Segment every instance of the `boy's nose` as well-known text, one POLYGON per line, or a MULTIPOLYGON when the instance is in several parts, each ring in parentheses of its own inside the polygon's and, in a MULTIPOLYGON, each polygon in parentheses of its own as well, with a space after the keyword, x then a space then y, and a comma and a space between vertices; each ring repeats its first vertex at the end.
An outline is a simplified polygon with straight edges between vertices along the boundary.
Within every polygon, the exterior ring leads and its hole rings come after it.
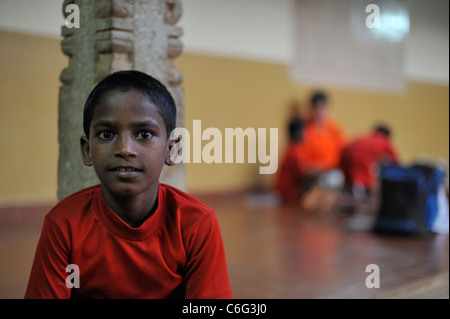
POLYGON ((129 157, 136 157, 137 155, 135 148, 135 144, 133 138, 129 136, 123 135, 121 136, 123 137, 118 138, 116 144, 116 148, 113 156, 126 158, 129 157))

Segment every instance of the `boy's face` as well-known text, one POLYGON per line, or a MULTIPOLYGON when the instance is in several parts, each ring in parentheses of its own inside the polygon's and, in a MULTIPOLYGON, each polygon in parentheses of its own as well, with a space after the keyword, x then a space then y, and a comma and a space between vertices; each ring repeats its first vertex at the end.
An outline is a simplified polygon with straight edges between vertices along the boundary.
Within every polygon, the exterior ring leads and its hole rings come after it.
POLYGON ((157 192, 159 179, 164 164, 173 165, 168 157, 174 141, 168 139, 165 124, 156 107, 145 94, 131 90, 127 92, 114 91, 106 92, 95 109, 90 126, 89 139, 83 136, 81 140, 82 154, 84 164, 93 167, 101 183, 105 197, 127 198, 141 194, 148 194, 152 192, 157 192))
POLYGON ((327 103, 325 102, 318 102, 313 109, 313 116, 316 121, 325 121, 328 116, 328 110, 327 103))

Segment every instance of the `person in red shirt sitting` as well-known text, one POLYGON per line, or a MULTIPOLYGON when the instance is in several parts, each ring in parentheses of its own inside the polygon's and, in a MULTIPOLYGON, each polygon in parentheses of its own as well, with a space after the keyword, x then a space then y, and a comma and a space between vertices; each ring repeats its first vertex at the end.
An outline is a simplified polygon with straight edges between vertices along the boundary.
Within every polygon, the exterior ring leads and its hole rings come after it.
POLYGON ((85 135, 81 137, 82 158, 85 165, 93 167, 100 183, 77 192, 63 199, 46 215, 31 271, 25 298, 188 298, 232 298, 223 244, 218 222, 213 210, 195 198, 173 187, 158 182, 164 164, 173 165, 169 150, 180 140, 171 139, 170 134, 175 127, 176 107, 172 97, 164 85, 152 77, 139 71, 119 71, 108 76, 95 87, 88 97, 84 107, 83 124, 85 135))
POLYGON ((372 192, 377 184, 377 165, 382 162, 393 163, 398 163, 398 156, 396 151, 391 142, 389 128, 380 124, 370 133, 357 138, 348 145, 343 151, 340 166, 344 173, 346 186, 352 191, 354 196, 360 198, 366 193, 372 192))
POLYGON ((303 133, 304 121, 299 117, 295 116, 290 121, 288 125, 288 130, 289 142, 281 160, 280 167, 275 178, 274 188, 276 193, 280 196, 282 201, 285 203, 296 201, 300 198, 302 191, 303 162, 306 156, 303 151, 303 146, 302 142, 303 138, 303 133))

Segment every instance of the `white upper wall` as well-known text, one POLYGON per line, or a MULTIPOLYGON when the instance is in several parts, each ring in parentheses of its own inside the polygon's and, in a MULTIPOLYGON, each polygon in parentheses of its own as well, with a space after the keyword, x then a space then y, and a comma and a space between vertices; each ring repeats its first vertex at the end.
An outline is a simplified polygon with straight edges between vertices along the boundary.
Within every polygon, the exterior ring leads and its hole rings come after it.
MULTIPOLYGON (((281 63, 289 65, 293 57, 293 0, 183 0, 183 16, 178 24, 184 28, 183 41, 187 52, 281 63)), ((406 46, 404 59, 406 77, 413 80, 449 85, 449 0, 407 0, 406 3, 410 10, 410 23, 411 27, 406 46)), ((0 29, 53 37, 60 37, 60 31, 64 21, 62 14, 62 0, 0 0, 0 29)))
POLYGON ((410 12, 410 32, 406 44, 404 60, 406 74, 409 79, 446 84, 449 84, 449 0, 431 0, 427 1, 421 0, 408 0, 407 3, 410 12))
POLYGON ((184 40, 186 51, 225 56, 240 57, 261 60, 285 63, 291 60, 293 53, 292 39, 293 35, 293 25, 290 13, 293 7, 291 0, 183 0, 184 11, 179 23, 184 29, 184 40))
POLYGON ((61 26, 64 25, 64 20, 62 8, 63 0, 0 0, 0 29, 1 29, 24 33, 54 37, 60 37, 61 26))

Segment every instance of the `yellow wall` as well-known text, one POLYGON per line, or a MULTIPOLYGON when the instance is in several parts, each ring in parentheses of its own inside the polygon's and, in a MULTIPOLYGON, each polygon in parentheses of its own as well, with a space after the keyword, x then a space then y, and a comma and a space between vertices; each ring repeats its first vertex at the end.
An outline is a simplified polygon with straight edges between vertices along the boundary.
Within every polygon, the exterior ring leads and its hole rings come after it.
MULTIPOLYGON (((0 145, 3 157, 0 169, 0 204, 56 202, 57 158, 58 154, 57 135, 57 112, 59 80, 60 71, 67 66, 68 60, 60 51, 59 40, 0 31, 0 82, 0 145)), ((282 65, 189 54, 183 54, 177 61, 177 66, 184 73, 185 105, 185 126, 192 134, 192 121, 199 118, 202 122, 202 129, 215 126, 223 132, 226 127, 279 128, 279 153, 282 153, 285 142, 284 126, 288 111, 288 104, 293 98, 305 103, 313 88, 289 83, 286 67, 282 65)), ((449 94, 448 86, 409 82, 405 94, 398 95, 337 89, 329 88, 333 116, 344 125, 351 137, 370 129, 378 120, 392 125, 394 140, 404 161, 409 162, 422 153, 434 159, 439 156, 449 159, 449 94)), ((259 164, 186 164, 187 188, 192 192, 215 192, 241 189, 271 183, 272 175, 258 175, 259 164)))
POLYGON ((67 60, 60 51, 59 40, 11 33, 0 32, 0 147, 1 151, 0 180, 0 204, 18 203, 32 203, 56 201, 57 159, 58 146, 57 141, 57 113, 59 82, 59 74, 62 68, 66 66, 67 60))
MULTIPOLYGON (((210 126, 219 128, 223 131, 225 127, 279 127, 279 155, 283 152, 286 138, 284 125, 289 112, 289 102, 296 99, 302 103, 303 111, 308 108, 306 104, 313 87, 294 85, 288 81, 288 69, 281 65, 185 54, 177 62, 179 68, 184 72, 185 82, 186 127, 192 132, 192 119, 202 119, 202 129, 210 126)), ((331 113, 347 130, 350 138, 369 130, 378 122, 389 124, 393 132, 393 142, 397 146, 402 162, 409 163, 423 154, 435 161, 438 157, 449 158, 449 90, 448 86, 409 82, 406 91, 402 94, 388 94, 327 88, 330 97, 331 113)), ((258 176, 257 170, 258 164, 187 164, 188 187, 192 191, 216 191, 250 187, 270 183, 272 175, 258 176)))

